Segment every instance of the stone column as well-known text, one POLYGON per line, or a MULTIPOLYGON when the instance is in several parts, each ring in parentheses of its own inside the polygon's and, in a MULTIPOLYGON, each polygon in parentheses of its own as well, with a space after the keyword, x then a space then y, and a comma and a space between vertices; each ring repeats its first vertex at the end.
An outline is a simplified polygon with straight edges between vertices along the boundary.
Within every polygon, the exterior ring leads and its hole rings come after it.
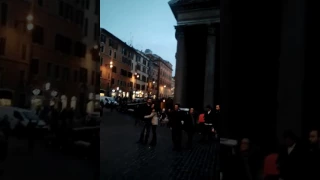
POLYGON ((214 35, 215 30, 212 24, 211 26, 208 26, 207 46, 206 55, 205 75, 204 88, 204 106, 209 105, 214 106, 214 85, 215 61, 216 40, 215 33, 214 35))
POLYGON ((283 15, 281 47, 281 51, 279 63, 279 80, 278 103, 277 126, 277 135, 281 140, 283 131, 290 129, 294 131, 299 136, 301 135, 302 117, 302 100, 304 73, 304 62, 305 54, 304 50, 305 42, 304 36, 305 34, 304 25, 305 5, 303 0, 291 0, 285 5, 283 11, 283 15))
POLYGON ((186 59, 185 44, 184 27, 182 26, 176 26, 176 34, 177 44, 176 63, 175 82, 174 99, 174 103, 180 103, 182 107, 186 104, 186 97, 187 99, 186 92, 186 72, 187 74, 186 65, 186 59))

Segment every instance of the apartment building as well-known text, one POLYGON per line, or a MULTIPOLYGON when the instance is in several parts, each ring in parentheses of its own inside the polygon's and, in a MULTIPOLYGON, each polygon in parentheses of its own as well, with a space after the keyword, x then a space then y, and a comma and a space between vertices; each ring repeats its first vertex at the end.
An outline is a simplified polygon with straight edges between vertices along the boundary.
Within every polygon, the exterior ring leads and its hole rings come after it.
POLYGON ((133 68, 132 67, 132 72, 134 76, 133 78, 134 82, 134 91, 133 93, 134 97, 145 97, 145 98, 149 97, 150 93, 149 91, 148 93, 148 77, 149 65, 150 61, 149 59, 143 52, 136 50, 135 57, 134 61, 132 62, 133 68))
POLYGON ((100 85, 98 44, 99 40, 99 0, 77 0, 73 1, 65 0, 50 1, 40 0, 12 0, 8 1, 0 0, 1 9, 0 14, 1 18, 0 29, 0 88, 3 90, 1 94, 6 94, 1 99, 9 100, 14 105, 24 106, 29 104, 31 96, 34 95, 34 90, 38 90, 36 94, 40 99, 46 98, 67 99, 68 103, 72 100, 73 104, 84 105, 90 94, 96 94, 97 90, 100 85))
POLYGON ((128 45, 105 29, 101 28, 100 43, 100 67, 101 77, 100 75, 101 83, 101 88, 100 92, 110 96, 130 97, 130 93, 132 93, 133 89, 133 75, 131 71, 133 66, 132 65, 133 60, 135 55, 135 49, 128 45))

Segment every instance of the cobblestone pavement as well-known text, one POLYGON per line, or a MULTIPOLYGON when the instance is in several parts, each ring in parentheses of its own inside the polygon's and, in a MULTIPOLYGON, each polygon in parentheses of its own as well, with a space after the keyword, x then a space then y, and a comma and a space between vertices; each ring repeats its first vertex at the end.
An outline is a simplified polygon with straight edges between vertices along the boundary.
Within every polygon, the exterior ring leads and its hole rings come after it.
POLYGON ((9 138, 9 153, 7 158, 4 164, 2 164, 4 171, 4 175, 0 179, 3 180, 19 180, 23 179, 42 180, 56 180, 63 179, 86 180, 94 180, 95 176, 98 172, 92 162, 75 156, 70 155, 66 155, 62 153, 58 150, 54 150, 50 148, 45 148, 41 142, 37 142, 32 155, 28 153, 28 148, 27 139, 19 140, 15 138, 9 138))
MULTIPOLYGON (((196 143, 192 151, 172 152, 171 131, 165 127, 158 127, 158 145, 153 148, 146 146, 135 144, 139 137, 141 127, 135 127, 133 118, 127 115, 121 114, 117 112, 105 112, 103 118, 101 128, 100 161, 100 180, 123 180, 127 179, 134 180, 165 180, 169 179, 176 180, 194 180, 219 179, 214 177, 215 161, 215 144, 200 144, 196 143)), ((200 137, 195 137, 196 142, 200 137)))

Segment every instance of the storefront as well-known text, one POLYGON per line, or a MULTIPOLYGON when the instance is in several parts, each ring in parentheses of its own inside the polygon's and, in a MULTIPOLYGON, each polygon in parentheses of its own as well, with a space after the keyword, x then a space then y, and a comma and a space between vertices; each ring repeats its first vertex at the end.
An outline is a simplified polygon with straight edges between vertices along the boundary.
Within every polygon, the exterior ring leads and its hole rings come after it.
POLYGON ((7 89, 0 89, 0 106, 12 106, 13 104, 14 93, 13 90, 7 89))

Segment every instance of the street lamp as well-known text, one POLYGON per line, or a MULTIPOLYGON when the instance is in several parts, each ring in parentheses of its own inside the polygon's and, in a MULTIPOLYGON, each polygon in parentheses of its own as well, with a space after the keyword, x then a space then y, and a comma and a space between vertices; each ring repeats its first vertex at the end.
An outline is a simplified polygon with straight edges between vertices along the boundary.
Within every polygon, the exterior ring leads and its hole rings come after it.
POLYGON ((111 62, 109 64, 105 64, 105 66, 109 66, 110 68, 110 84, 108 88, 109 88, 109 91, 112 87, 112 73, 113 65, 113 61, 109 61, 111 62))
POLYGON ((27 22, 27 26, 26 27, 28 31, 29 31, 33 30, 34 26, 33 21, 34 18, 32 14, 29 14, 26 18, 27 22))

